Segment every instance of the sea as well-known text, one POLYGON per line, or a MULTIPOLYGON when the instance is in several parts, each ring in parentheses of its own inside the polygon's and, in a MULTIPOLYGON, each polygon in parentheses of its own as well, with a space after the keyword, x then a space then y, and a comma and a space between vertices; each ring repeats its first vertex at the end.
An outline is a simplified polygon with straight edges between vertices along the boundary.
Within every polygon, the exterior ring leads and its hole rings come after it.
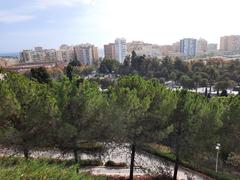
POLYGON ((17 52, 12 52, 8 53, 0 53, 0 57, 19 57, 19 53, 17 52))

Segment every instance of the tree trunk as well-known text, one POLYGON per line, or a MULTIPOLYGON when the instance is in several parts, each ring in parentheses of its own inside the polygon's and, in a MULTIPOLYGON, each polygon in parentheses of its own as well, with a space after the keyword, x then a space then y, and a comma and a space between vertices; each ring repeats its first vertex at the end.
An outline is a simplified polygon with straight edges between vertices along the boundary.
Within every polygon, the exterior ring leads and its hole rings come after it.
POLYGON ((221 95, 219 93, 219 89, 217 89, 217 96, 221 95))
POLYGON ((131 147, 131 159, 130 170, 130 174, 129 179, 132 180, 133 180, 133 174, 134 168, 135 154, 135 150, 136 152, 135 147, 135 143, 133 143, 131 147))
POLYGON ((78 163, 78 151, 79 150, 75 149, 73 150, 75 163, 78 163))
POLYGON ((24 148, 23 151, 25 159, 28 159, 29 157, 29 150, 26 148, 24 148))
POLYGON ((179 164, 179 153, 180 149, 179 142, 177 142, 176 153, 176 158, 174 170, 173 180, 177 180, 177 176, 179 164))
POLYGON ((205 96, 206 98, 208 94, 207 90, 207 86, 205 89, 205 96))

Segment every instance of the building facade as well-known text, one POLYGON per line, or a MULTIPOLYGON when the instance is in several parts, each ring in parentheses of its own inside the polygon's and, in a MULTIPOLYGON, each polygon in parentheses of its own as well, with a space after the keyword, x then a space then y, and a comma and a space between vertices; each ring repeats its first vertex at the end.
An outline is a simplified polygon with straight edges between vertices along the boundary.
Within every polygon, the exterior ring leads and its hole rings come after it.
POLYGON ((85 65, 91 65, 98 61, 98 50, 94 45, 88 44, 80 44, 82 45, 78 45, 74 46, 74 51, 76 59, 82 64, 85 65))
POLYGON ((180 41, 176 42, 172 44, 172 48, 174 53, 180 53, 180 42, 178 42, 180 41))
POLYGON ((20 62, 22 63, 26 63, 47 62, 69 62, 75 59, 79 60, 82 64, 87 65, 91 65, 96 62, 97 62, 99 58, 98 55, 98 49, 94 45, 88 44, 83 44, 75 46, 69 46, 64 44, 60 46, 58 50, 54 49, 44 49, 41 47, 35 47, 34 50, 23 50, 20 54, 20 62))
POLYGON ((114 43, 110 43, 106 45, 104 45, 104 55, 105 59, 115 59, 115 44, 114 43))
POLYGON ((60 53, 61 51, 62 57, 62 61, 64 62, 68 62, 72 61, 75 57, 74 53, 74 49, 73 46, 69 46, 65 44, 61 45, 59 48, 60 53))
POLYGON ((180 41, 180 54, 181 52, 184 56, 189 57, 194 57, 196 54, 196 50, 197 40, 192 38, 185 38, 181 40, 180 41))
POLYGON ((115 41, 115 59, 121 63, 123 63, 125 58, 127 55, 127 48, 126 39, 122 38, 117 38, 115 41))
POLYGON ((63 61, 62 56, 62 55, 61 51, 58 51, 54 49, 44 49, 41 47, 37 47, 33 49, 35 50, 24 50, 21 52, 20 53, 20 62, 23 63, 28 63, 45 62, 52 62, 63 61))
POLYGON ((19 55, 20 59, 20 62, 23 63, 29 63, 33 62, 32 57, 32 51, 30 50, 22 50, 24 51, 20 52, 20 57, 19 55))
POLYGON ((216 52, 217 50, 218 45, 214 43, 209 43, 211 44, 208 44, 207 48, 207 52, 216 52))
POLYGON ((220 50, 223 51, 229 51, 227 52, 235 51, 239 51, 240 49, 240 35, 231 35, 229 36, 224 36, 220 38, 220 50))
POLYGON ((196 54, 198 55, 202 55, 206 54, 208 46, 208 42, 204 39, 201 38, 197 40, 196 54))
POLYGON ((150 56, 152 55, 152 44, 146 43, 145 43, 142 41, 133 41, 128 43, 127 44, 127 54, 130 55, 131 55, 133 51, 138 55, 141 56, 143 55, 150 56))

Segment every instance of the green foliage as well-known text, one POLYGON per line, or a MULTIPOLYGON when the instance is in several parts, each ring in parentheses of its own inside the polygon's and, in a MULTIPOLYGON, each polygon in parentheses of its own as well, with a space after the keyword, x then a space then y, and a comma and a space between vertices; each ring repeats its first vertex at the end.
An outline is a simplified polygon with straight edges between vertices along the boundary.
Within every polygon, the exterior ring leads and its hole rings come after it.
POLYGON ((41 67, 37 68, 35 68, 31 69, 31 73, 30 75, 33 80, 35 80, 40 83, 49 83, 50 81, 50 76, 46 69, 47 68, 41 67))
POLYGON ((190 77, 186 75, 182 75, 180 78, 180 80, 179 80, 183 87, 188 89, 192 89, 194 86, 192 78, 190 78, 190 77))
MULTIPOLYGON (((138 74, 150 79, 151 78, 157 78, 162 80, 167 81, 171 80, 184 87, 188 89, 196 88, 200 86, 205 87, 210 86, 208 87, 216 86, 215 89, 223 89, 235 87, 236 85, 240 83, 239 72, 240 74, 240 64, 238 60, 230 61, 224 61, 221 59, 213 59, 189 61, 184 61, 178 57, 174 58, 166 57, 162 59, 153 58, 144 56, 138 56, 134 51, 131 56, 126 57, 124 64, 120 66, 119 71, 120 74, 125 75, 138 74)), ((110 73, 106 71, 105 73, 110 73)))
POLYGON ((14 92, 16 100, 19 104, 20 108, 16 115, 9 117, 8 119, 11 124, 12 129, 11 134, 7 134, 5 141, 10 145, 12 143, 20 147, 20 149, 28 151, 29 148, 36 145, 41 145, 45 144, 49 142, 52 136, 53 128, 55 123, 58 119, 58 109, 57 104, 55 99, 52 95, 48 90, 46 85, 39 84, 29 80, 22 76, 15 74, 10 74, 9 72, 6 82, 9 86, 9 91, 14 92))
POLYGON ((119 69, 120 64, 117 60, 109 59, 105 59, 101 62, 99 70, 101 74, 102 73, 108 73, 117 72, 119 69))
POLYGON ((69 79, 71 81, 73 77, 73 66, 69 64, 66 68, 66 75, 69 79))
POLYGON ((78 174, 77 175, 76 170, 77 166, 75 165, 65 167, 65 162, 57 163, 51 163, 47 160, 24 160, 20 158, 1 158, 0 165, 1 165, 0 172, 0 179, 7 179, 11 180, 20 179, 55 179, 66 180, 70 179, 75 180, 83 179, 90 180, 102 180, 107 179, 104 177, 93 177, 84 173, 78 174))
POLYGON ((216 89, 225 90, 228 88, 232 88, 236 86, 236 83, 234 81, 230 80, 224 80, 217 82, 215 85, 215 87, 216 89))
POLYGON ((131 76, 127 77, 120 78, 113 91, 113 94, 115 98, 115 106, 118 106, 121 111, 114 111, 119 114, 117 116, 119 120, 121 126, 119 135, 123 135, 131 142, 136 141, 136 139, 140 139, 145 138, 144 133, 145 133, 144 126, 145 123, 152 124, 148 122, 147 123, 146 114, 150 106, 151 98, 152 100, 153 93, 150 93, 153 88, 153 83, 149 81, 144 80, 138 76, 131 76))
POLYGON ((240 155, 232 152, 233 153, 230 153, 227 160, 227 164, 228 164, 237 169, 238 170, 240 170, 240 155))
POLYGON ((230 152, 234 152, 238 153, 240 152, 240 148, 239 144, 240 134, 239 135, 240 129, 240 113, 239 115, 240 107, 240 97, 238 96, 232 97, 230 96, 227 100, 226 104, 227 102, 228 105, 226 106, 222 117, 223 121, 223 125, 221 129, 221 141, 223 146, 222 147, 222 151, 224 158, 227 158, 228 154, 232 153, 230 152))
POLYGON ((20 110, 20 106, 12 90, 10 90, 8 84, 4 81, 0 81, 0 118, 0 130, 6 129, 7 127, 11 126, 9 119, 14 118, 12 117, 18 116, 18 114, 20 110))
POLYGON ((102 161, 95 159, 97 160, 86 159, 88 160, 81 160, 79 161, 79 165, 80 167, 87 166, 99 166, 103 165, 102 161))
MULTIPOLYGON (((196 163, 192 160, 188 161, 181 160, 180 163, 183 166, 188 168, 206 175, 212 178, 220 180, 234 180, 238 178, 238 177, 229 173, 225 172, 220 172, 216 173, 214 169, 211 169, 203 166, 196 163)), ((143 145, 141 149, 147 152, 170 161, 175 162, 176 158, 175 154, 171 152, 160 149, 151 145, 143 145)))
POLYGON ((68 64, 71 66, 75 66, 73 67, 77 66, 81 66, 81 62, 75 59, 75 60, 72 61, 68 64))
MULTIPOLYGON (((154 143, 165 142, 175 153, 177 145, 180 146, 179 157, 187 161, 191 160, 200 165, 208 166, 209 169, 214 169, 215 145, 217 142, 221 142, 220 157, 220 161, 224 165, 229 160, 228 166, 234 166, 236 158, 240 153, 239 138, 240 126, 239 121, 240 101, 239 96, 215 97, 208 99, 200 95, 185 90, 181 91, 173 91, 162 86, 156 78, 147 80, 137 75, 119 77, 119 79, 107 85, 109 91, 103 92, 99 90, 100 85, 98 81, 93 81, 85 80, 75 77, 70 80, 66 76, 59 80, 53 80, 50 84, 32 81, 21 75, 14 73, 7 73, 6 77, 0 83, 0 126, 1 128, 0 139, 1 144, 5 146, 13 146, 24 153, 27 158, 29 149, 37 147, 57 147, 64 151, 96 151, 100 151, 104 150, 103 143, 112 142, 135 144, 137 149, 145 143, 154 143)), ((192 70, 181 61, 174 62, 169 58, 165 58, 162 64, 173 70, 175 65, 178 70, 171 74, 171 78, 179 79, 179 71, 194 72, 196 82, 201 83, 201 78, 210 79, 203 73, 197 73, 198 69, 203 69, 206 67, 201 64, 195 64, 192 70)), ((165 156, 172 158, 172 152, 165 156)), ((144 56, 144 62, 149 60, 144 56)), ((212 77, 215 78, 214 71, 212 77)), ((196 87, 196 83, 192 86, 196 87)))
POLYGON ((117 163, 113 161, 110 160, 106 162, 105 165, 107 167, 127 167, 127 164, 125 163, 117 163))

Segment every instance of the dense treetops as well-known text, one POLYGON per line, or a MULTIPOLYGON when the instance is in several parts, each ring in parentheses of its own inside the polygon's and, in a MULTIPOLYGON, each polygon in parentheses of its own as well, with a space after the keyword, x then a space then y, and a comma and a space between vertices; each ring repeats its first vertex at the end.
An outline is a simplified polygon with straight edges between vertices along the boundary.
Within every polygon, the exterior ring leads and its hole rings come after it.
POLYGON ((120 77, 115 83, 111 83, 106 92, 101 91, 97 82, 90 80, 86 80, 80 79, 74 76, 71 79, 64 77, 59 80, 53 80, 49 83, 41 83, 44 81, 34 79, 30 79, 19 74, 8 72, 4 80, 0 80, 0 143, 6 146, 14 146, 24 152, 25 157, 28 157, 30 148, 44 146, 53 147, 57 147, 63 150, 72 150, 76 153, 81 143, 86 142, 114 142, 134 144, 137 148, 144 143, 164 143, 168 145, 178 153, 180 158, 184 157, 199 162, 211 162, 212 157, 215 152, 215 143, 220 142, 222 146, 221 157, 222 161, 227 161, 231 153, 240 154, 240 148, 239 144, 240 134, 240 100, 239 96, 215 97, 209 99, 195 93, 182 90, 173 91, 164 87, 157 80, 146 80, 137 75, 127 76, 120 77))
POLYGON ((134 51, 131 56, 126 57, 123 65, 119 64, 116 60, 106 60, 102 61, 99 70, 102 73, 110 73, 113 71, 120 74, 138 74, 145 77, 150 78, 154 77, 162 80, 163 81, 167 81, 171 80, 187 89, 192 89, 200 87, 215 86, 215 90, 224 90, 228 88, 232 88, 240 83, 240 60, 231 60, 225 61, 221 59, 211 58, 204 60, 183 61, 179 58, 174 58, 166 57, 162 59, 153 58, 144 56, 138 56, 134 51))

